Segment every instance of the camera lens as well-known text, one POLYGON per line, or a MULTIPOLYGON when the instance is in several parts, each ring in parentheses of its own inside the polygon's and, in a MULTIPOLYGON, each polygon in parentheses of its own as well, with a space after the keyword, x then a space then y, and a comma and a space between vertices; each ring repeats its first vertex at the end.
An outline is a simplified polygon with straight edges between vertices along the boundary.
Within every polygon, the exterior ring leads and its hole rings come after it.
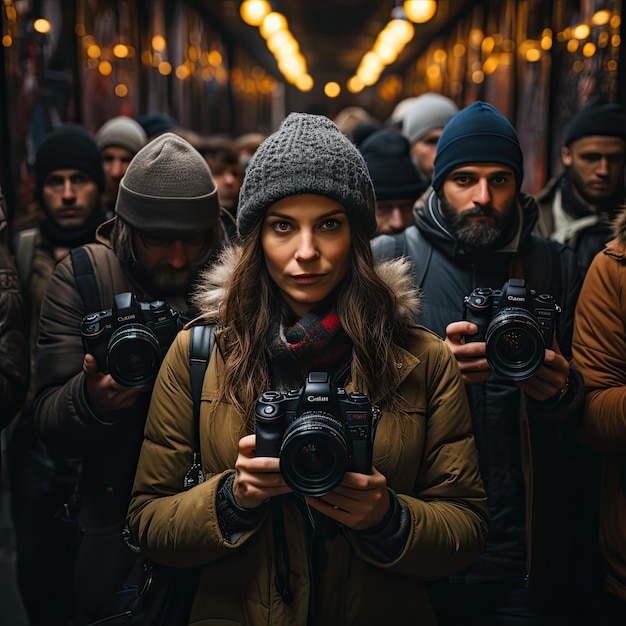
POLYGON ((145 326, 134 324, 129 324, 119 328, 112 333, 108 344, 107 363, 108 370, 113 378, 122 385, 133 388, 140 388, 149 384, 156 378, 162 358, 161 348, 157 338, 151 330, 145 326))
POLYGON ((487 358, 494 371, 504 377, 514 381, 523 381, 533 376, 543 364, 545 356, 545 345, 541 329, 535 318, 528 312, 522 309, 506 309, 501 311, 493 318, 486 332, 486 352, 487 358))
POLYGON ((340 484, 348 466, 348 456, 347 443, 342 424, 331 415, 319 412, 305 412, 286 428, 280 452, 280 469, 286 483, 297 493, 304 496, 323 496, 340 484))

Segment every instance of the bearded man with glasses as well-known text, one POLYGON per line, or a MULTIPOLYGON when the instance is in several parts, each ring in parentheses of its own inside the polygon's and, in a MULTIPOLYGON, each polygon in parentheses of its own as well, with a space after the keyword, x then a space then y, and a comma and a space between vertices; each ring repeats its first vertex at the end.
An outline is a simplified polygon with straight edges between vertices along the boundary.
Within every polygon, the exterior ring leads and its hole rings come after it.
MULTIPOLYGON (((146 145, 134 157, 121 181, 114 217, 97 229, 98 243, 84 246, 101 302, 100 309, 88 310, 80 295, 75 268, 69 257, 59 264, 52 275, 42 306, 36 376, 35 420, 48 448, 61 457, 81 456, 83 468, 79 492, 81 537, 75 568, 75 625, 86 624, 98 619, 114 592, 122 586, 136 556, 123 541, 122 533, 152 389, 151 382, 134 385, 122 384, 83 342, 81 324, 85 315, 113 308, 113 324, 119 321, 115 314, 116 296, 130 291, 138 303, 158 303, 170 311, 177 325, 193 315, 188 304, 198 275, 210 264, 225 241, 215 183, 206 161, 185 139, 167 132, 146 145)), ((160 345, 164 353, 168 346, 160 345)))

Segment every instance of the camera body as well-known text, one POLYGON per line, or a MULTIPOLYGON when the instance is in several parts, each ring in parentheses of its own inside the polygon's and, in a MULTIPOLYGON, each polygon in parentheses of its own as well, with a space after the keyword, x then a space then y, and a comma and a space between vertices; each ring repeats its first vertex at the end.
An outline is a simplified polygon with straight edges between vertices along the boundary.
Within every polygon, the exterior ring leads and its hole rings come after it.
POLYGON ((280 457, 280 470, 287 484, 299 495, 321 496, 333 490, 341 481, 346 471, 371 474, 373 441, 379 411, 373 408, 367 395, 359 392, 348 393, 342 388, 332 390, 328 372, 310 372, 303 387, 299 390, 286 393, 275 391, 264 391, 256 404, 256 456, 280 457))
POLYGON ((480 287, 473 290, 464 300, 464 319, 478 325, 478 334, 465 337, 466 342, 485 341, 487 358, 492 368, 503 377, 516 381, 526 380, 536 374, 543 363, 546 349, 551 347, 558 315, 561 310, 550 294, 539 294, 527 286, 524 279, 511 278, 503 286, 501 290, 480 287))
POLYGON ((155 379, 163 357, 181 326, 180 315, 163 301, 141 302, 130 292, 123 292, 115 296, 113 308, 89 314, 82 319, 81 332, 85 352, 93 355, 101 372, 108 373, 118 382, 127 387, 138 388, 146 386, 155 379))

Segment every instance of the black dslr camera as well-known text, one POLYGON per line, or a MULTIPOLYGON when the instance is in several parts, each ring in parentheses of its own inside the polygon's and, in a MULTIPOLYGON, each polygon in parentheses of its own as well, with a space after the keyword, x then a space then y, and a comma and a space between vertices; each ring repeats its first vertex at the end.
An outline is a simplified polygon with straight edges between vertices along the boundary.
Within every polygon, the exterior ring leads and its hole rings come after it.
POLYGON ((545 348, 551 348, 557 315, 562 311, 550 294, 537 294, 535 290, 528 288, 523 279, 510 278, 499 291, 488 288, 476 288, 464 300, 465 305, 464 319, 478 325, 478 331, 476 335, 466 337, 467 342, 485 341, 487 358, 493 370, 502 376, 514 381, 522 381, 532 377, 540 368, 545 358, 545 348))
POLYGON ((81 331, 85 352, 94 355, 100 371, 109 373, 119 383, 127 387, 140 388, 149 384, 155 379, 164 355, 180 328, 179 314, 168 306, 163 301, 141 302, 130 292, 116 294, 112 309, 88 314, 82 320, 81 331))
POLYGON ((303 387, 299 390, 286 393, 266 390, 260 397, 256 406, 256 456, 280 457, 280 472, 286 483, 297 493, 304 496, 323 496, 340 484, 346 471, 370 474, 372 466, 372 453, 374 434, 379 415, 378 409, 373 408, 367 395, 357 392, 348 393, 341 387, 334 392, 330 385, 330 378, 328 372, 310 372, 303 387))

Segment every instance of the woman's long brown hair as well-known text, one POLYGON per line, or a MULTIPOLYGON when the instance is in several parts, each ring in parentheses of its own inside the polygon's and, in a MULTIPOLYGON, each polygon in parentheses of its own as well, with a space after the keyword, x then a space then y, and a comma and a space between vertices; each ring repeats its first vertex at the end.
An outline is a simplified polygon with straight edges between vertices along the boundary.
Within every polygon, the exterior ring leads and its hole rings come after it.
MULTIPOLYGON (((394 314, 396 307, 395 295, 375 272, 369 239, 362 229, 351 223, 351 251, 348 271, 339 289, 337 312, 343 328, 353 342, 353 381, 355 388, 368 394, 373 402, 391 410, 399 408, 399 399, 395 393, 397 373, 393 342, 404 343, 412 332, 412 327, 397 323, 394 314)), ((224 399, 234 404, 247 420, 251 419, 255 403, 261 392, 270 388, 269 353, 267 346, 267 334, 272 318, 285 307, 266 270, 261 241, 262 220, 241 243, 242 254, 232 273, 232 277, 220 313, 220 321, 227 330, 224 335, 225 377, 222 392, 224 399)))

